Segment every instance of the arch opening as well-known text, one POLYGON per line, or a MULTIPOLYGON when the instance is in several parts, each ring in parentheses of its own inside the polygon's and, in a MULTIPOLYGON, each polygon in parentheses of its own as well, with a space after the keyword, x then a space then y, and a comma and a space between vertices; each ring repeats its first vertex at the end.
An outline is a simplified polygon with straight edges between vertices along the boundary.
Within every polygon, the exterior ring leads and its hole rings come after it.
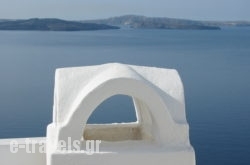
POLYGON ((116 95, 112 96, 104 101, 94 110, 90 116, 87 121, 87 124, 103 124, 122 123, 126 123, 137 122, 137 115, 134 106, 132 97, 125 95, 117 94, 119 95, 116 95))
POLYGON ((83 132, 83 139, 88 140, 116 141, 139 140, 145 140, 149 139, 145 132, 141 118, 141 111, 140 113, 142 107, 138 107, 138 100, 127 95, 118 94, 108 98, 98 105, 96 109, 92 113, 88 119, 87 124, 83 132))

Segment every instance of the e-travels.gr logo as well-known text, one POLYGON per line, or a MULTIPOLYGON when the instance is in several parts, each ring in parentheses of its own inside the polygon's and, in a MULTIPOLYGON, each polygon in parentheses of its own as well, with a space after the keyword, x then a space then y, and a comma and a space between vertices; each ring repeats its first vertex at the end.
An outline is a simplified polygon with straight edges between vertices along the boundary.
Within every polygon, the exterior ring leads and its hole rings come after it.
MULTIPOLYGON (((72 141, 70 137, 69 137, 67 142, 62 140, 59 141, 56 148, 57 152, 63 152, 63 153, 67 152, 74 153, 72 152, 81 153, 86 153, 87 155, 91 155, 95 153, 99 153, 100 149, 101 140, 89 140, 85 141, 77 140, 72 141)), ((11 140, 10 143, 10 152, 13 153, 19 153, 17 152, 21 149, 25 149, 26 153, 35 153, 37 152, 42 153, 46 153, 46 140, 38 140, 27 138, 23 141, 25 142, 20 143, 16 140, 11 140)))

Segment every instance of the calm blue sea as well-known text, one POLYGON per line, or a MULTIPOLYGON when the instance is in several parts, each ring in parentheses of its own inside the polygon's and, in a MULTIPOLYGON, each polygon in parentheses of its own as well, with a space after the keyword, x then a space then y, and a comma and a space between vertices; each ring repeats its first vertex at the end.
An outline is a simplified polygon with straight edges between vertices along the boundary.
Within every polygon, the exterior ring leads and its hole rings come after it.
MULTIPOLYGON (((250 45, 250 28, 226 28, 218 31, 197 30, 133 30, 129 29, 80 32, 48 32, 26 31, 0 31, 0 138, 45 136, 47 124, 51 122, 52 115, 54 72, 56 68, 61 67, 92 65, 110 62, 118 62, 139 65, 153 66, 177 69, 182 77, 185 89, 186 108, 187 118, 190 125, 190 138, 196 152, 197 164, 202 165, 248 165, 250 161, 250 45)), ((97 114, 90 118, 88 122, 113 122, 117 120, 124 121, 131 121, 135 120, 132 108, 130 99, 123 96, 109 99, 97 114), (107 111, 112 116, 118 116, 118 120, 104 115, 107 111), (118 107, 119 111, 113 111, 114 107, 118 107)))

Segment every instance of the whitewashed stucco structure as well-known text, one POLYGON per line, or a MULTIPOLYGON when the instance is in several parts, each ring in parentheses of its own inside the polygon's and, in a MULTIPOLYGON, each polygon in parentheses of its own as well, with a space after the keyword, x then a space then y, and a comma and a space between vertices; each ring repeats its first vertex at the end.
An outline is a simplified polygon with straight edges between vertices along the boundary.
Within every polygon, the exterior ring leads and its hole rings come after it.
POLYGON ((189 141, 189 127, 186 120, 185 109, 185 103, 182 83, 177 71, 173 69, 168 69, 130 65, 115 63, 101 65, 81 67, 63 68, 56 70, 54 95, 53 122, 47 127, 46 147, 47 145, 46 162, 47 165, 62 165, 99 164, 106 164, 115 165, 119 164, 124 165, 130 164, 139 165, 137 164, 151 165, 156 163, 160 165, 166 164, 175 165, 195 165, 195 153, 189 141), (88 119, 97 106, 110 97, 119 94, 132 96, 136 112, 137 122, 129 123, 95 124, 87 124, 88 119), (102 140, 100 147, 100 151, 91 155, 81 152, 85 150, 87 140, 102 140), (80 141, 81 150, 73 150, 73 141, 80 141), (66 142, 67 150, 60 150, 58 146, 62 140, 66 142), (70 136, 71 140, 67 140, 70 136))

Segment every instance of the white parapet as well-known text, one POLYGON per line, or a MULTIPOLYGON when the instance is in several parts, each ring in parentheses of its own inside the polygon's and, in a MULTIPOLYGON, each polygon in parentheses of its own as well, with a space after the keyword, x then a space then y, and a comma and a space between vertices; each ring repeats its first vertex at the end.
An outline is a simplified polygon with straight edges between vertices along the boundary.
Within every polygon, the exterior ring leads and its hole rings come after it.
POLYGON ((54 97, 53 122, 48 126, 47 133, 47 165, 68 165, 72 164, 76 165, 85 164, 100 164, 104 162, 111 165, 124 164, 140 164, 151 165, 155 163, 164 165, 168 164, 185 165, 195 165, 195 156, 194 151, 189 141, 189 128, 186 120, 185 111, 185 103, 182 83, 177 71, 173 69, 168 69, 128 65, 115 63, 94 66, 67 68, 56 69, 54 97), (110 97, 119 94, 131 96, 134 102, 137 118, 137 122, 131 123, 97 124, 87 124, 87 120, 97 106, 110 97), (88 140, 101 140, 101 143, 97 144, 99 150, 90 155, 87 151, 87 147, 88 140), (65 142, 62 149, 62 142, 65 142), (74 145, 78 143, 80 147, 74 145))

